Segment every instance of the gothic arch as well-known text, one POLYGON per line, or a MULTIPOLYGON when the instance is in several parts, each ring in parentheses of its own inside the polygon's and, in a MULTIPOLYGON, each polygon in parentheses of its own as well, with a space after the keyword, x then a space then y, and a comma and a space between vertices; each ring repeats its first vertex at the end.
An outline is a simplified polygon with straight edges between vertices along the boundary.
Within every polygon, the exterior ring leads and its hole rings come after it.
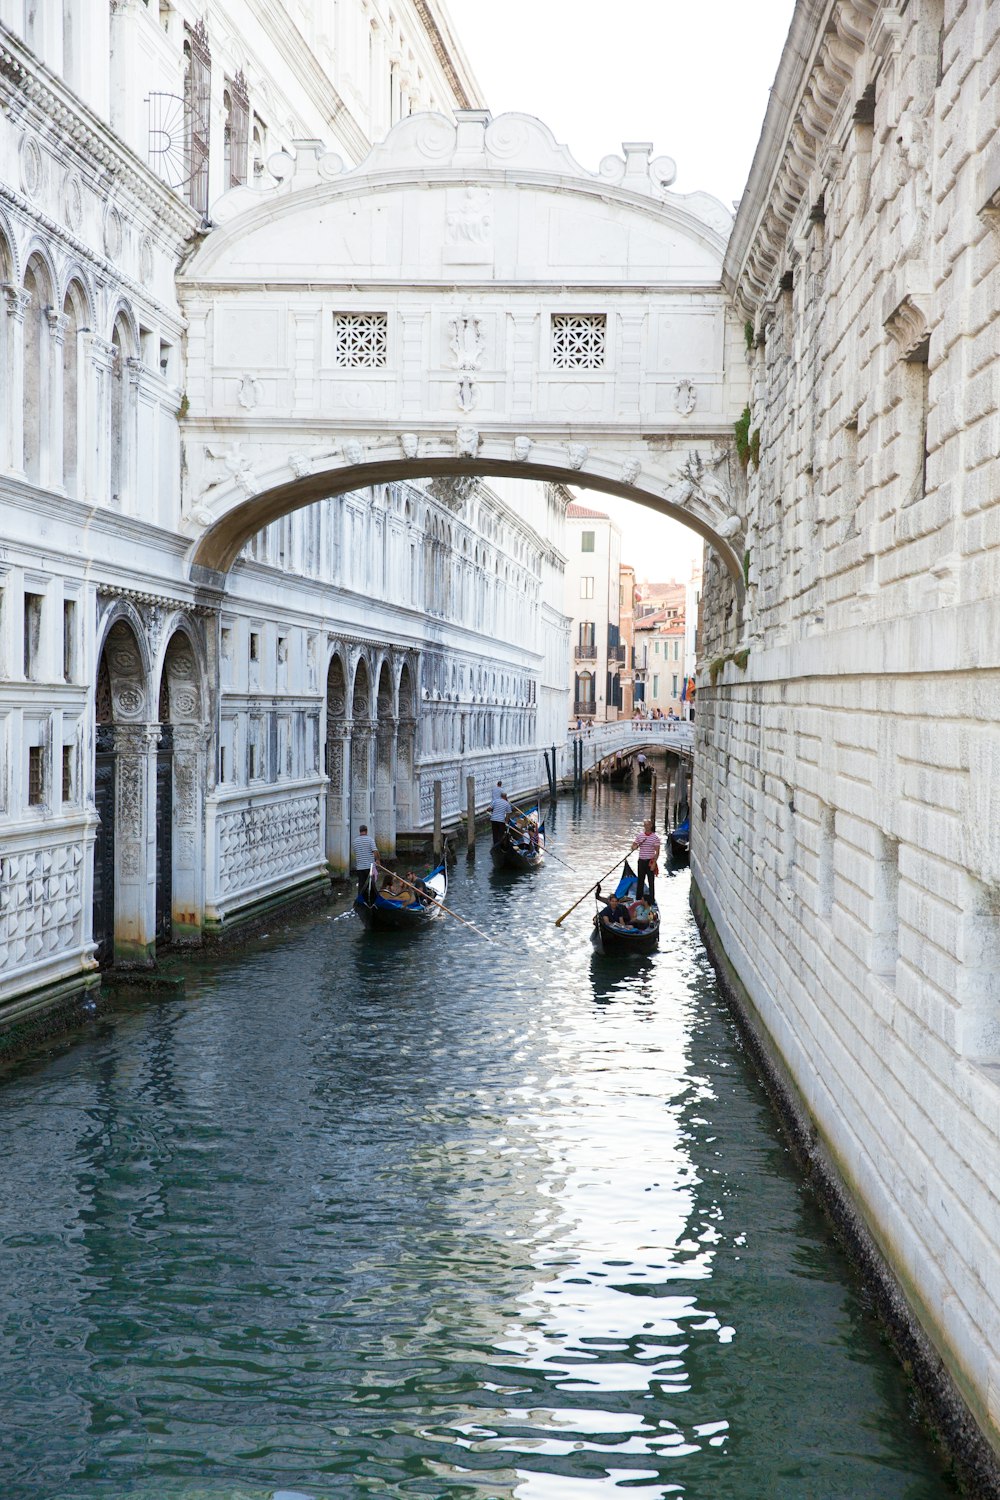
POLYGON ((378 671, 376 697, 376 712, 374 800, 374 835, 381 849, 388 855, 394 855, 396 843, 396 812, 394 794, 396 750, 396 726, 394 712, 393 674, 390 661, 384 656, 378 671))
POLYGON ((325 849, 328 866, 335 874, 346 875, 350 868, 350 829, 349 762, 350 742, 349 731, 346 654, 340 644, 334 644, 329 654, 327 666, 325 706, 326 711, 324 768, 327 779, 325 849))
POLYGON ((33 483, 44 484, 49 477, 50 457, 52 370, 52 343, 49 320, 55 293, 56 279, 47 249, 37 244, 28 257, 24 270, 23 290, 26 295, 22 328, 22 450, 24 471, 33 483))
POLYGON ((370 669, 366 654, 360 652, 354 668, 351 692, 351 730, 350 753, 351 775, 351 824, 355 831, 363 824, 371 828, 373 824, 374 734, 372 726, 372 693, 370 669))
POLYGON ((192 944, 201 940, 204 903, 204 809, 203 790, 207 782, 208 749, 206 671, 197 631, 186 616, 176 616, 165 633, 166 643, 161 657, 157 700, 160 729, 156 768, 156 938, 192 944))

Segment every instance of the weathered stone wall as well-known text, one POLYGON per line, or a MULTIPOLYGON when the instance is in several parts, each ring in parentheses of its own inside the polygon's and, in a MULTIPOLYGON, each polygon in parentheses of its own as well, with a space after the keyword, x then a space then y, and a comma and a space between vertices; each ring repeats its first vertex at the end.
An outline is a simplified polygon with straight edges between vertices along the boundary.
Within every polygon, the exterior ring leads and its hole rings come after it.
POLYGON ((899 6, 800 3, 727 262, 727 279, 748 326, 753 398, 746 510, 749 592, 737 658, 725 587, 709 587, 698 700, 698 783, 694 800, 693 867, 721 941, 908 1299, 992 1444, 1000 1446, 1000 809, 1000 484, 998 408, 1000 5, 918 0, 899 6))

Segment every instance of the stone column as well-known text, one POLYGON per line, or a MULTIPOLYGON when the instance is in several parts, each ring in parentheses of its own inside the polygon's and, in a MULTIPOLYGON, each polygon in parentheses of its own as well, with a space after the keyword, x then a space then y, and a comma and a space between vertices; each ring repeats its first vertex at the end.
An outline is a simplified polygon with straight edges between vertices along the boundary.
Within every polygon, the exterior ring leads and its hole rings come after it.
POLYGON ((397 721, 396 730, 395 801, 396 829, 411 833, 416 828, 417 820, 414 796, 414 766, 416 731, 416 720, 402 718, 397 721))
POLYGON ((395 721, 378 724, 376 733, 375 822, 374 835, 383 854, 390 859, 396 856, 396 816, 395 787, 397 727, 395 721))
POLYGON ((47 456, 47 468, 43 462, 43 476, 52 487, 65 487, 64 462, 64 412, 65 402, 64 379, 64 345, 68 319, 53 309, 48 309, 46 314, 51 340, 49 365, 50 373, 49 388, 51 395, 47 432, 42 433, 42 453, 47 456))
POLYGON ((205 882, 204 858, 205 832, 204 794, 207 781, 209 734, 200 724, 177 723, 173 725, 173 826, 172 833, 173 865, 171 885, 171 921, 173 942, 190 944, 200 942, 204 926, 205 882))
POLYGON ((115 806, 115 921, 114 952, 116 965, 151 967, 155 960, 156 849, 155 844, 156 792, 156 753, 159 740, 158 724, 115 725, 116 773, 115 806))
MULTIPOLYGON (((11 471, 20 474, 24 472, 23 425, 24 379, 23 347, 24 343, 24 318, 32 300, 29 292, 6 282, 3 287, 7 305, 6 389, 9 395, 4 423, 6 446, 11 471)), ((0 442, 0 457, 4 447, 0 442)))
POLYGON ((350 725, 342 719, 328 720, 326 743, 327 800, 326 811, 326 858, 332 873, 345 876, 351 869, 351 840, 356 830, 351 827, 351 800, 349 791, 351 773, 350 750, 350 725))
POLYGON ((82 336, 84 358, 81 362, 81 376, 78 398, 83 414, 81 429, 87 436, 87 443, 78 456, 80 479, 80 498, 106 505, 109 499, 108 464, 110 436, 108 385, 116 351, 113 344, 91 333, 82 336))
POLYGON ((374 823, 372 789, 375 743, 375 724, 369 720, 356 719, 351 722, 350 756, 351 762, 351 835, 355 835, 360 824, 367 824, 371 833, 374 823))

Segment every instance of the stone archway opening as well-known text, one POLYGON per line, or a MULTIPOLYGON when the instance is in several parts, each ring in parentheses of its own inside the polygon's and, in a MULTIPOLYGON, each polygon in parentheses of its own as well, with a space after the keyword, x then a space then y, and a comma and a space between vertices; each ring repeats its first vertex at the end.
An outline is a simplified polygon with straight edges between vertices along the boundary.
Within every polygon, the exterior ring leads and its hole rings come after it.
POLYGON ((149 723, 147 673, 138 631, 127 618, 119 618, 108 628, 99 657, 96 696, 95 757, 95 799, 99 821, 94 855, 93 932, 100 965, 151 965, 155 956, 154 919, 155 879, 148 856, 155 811, 155 788, 150 772, 150 748, 152 727, 149 723))
POLYGON ((324 768, 327 779, 325 852, 328 867, 333 875, 346 875, 350 868, 352 830, 350 825, 349 762, 350 726, 347 714, 347 684, 343 657, 335 651, 328 665, 326 688, 326 730, 324 768))
POLYGON ((207 782, 207 754, 208 736, 203 675, 195 645, 185 628, 176 628, 169 639, 162 665, 159 698, 159 743, 157 753, 156 856, 156 940, 192 945, 201 941, 204 907, 204 788, 207 782))
POLYGON ((397 832, 414 832, 416 825, 416 811, 414 782, 415 766, 416 706, 413 680, 409 664, 404 662, 400 670, 397 698, 396 810, 397 832))
POLYGON ((370 674, 366 658, 360 656, 355 667, 351 699, 351 723, 350 754, 351 776, 351 831, 355 834, 362 824, 371 830, 373 825, 372 758, 374 731, 370 674))
POLYGON ((388 661, 383 661, 379 672, 376 703, 374 802, 374 835, 381 851, 388 859, 396 856, 396 808, 395 795, 396 723, 392 674, 388 661))

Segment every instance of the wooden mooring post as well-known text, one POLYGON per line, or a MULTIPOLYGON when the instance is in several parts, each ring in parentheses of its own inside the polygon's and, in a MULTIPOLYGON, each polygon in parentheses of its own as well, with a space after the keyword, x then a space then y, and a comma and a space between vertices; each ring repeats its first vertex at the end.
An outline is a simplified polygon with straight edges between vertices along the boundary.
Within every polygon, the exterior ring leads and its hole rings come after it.
POLYGON ((442 784, 440 780, 435 780, 433 784, 433 854, 436 862, 440 861, 443 850, 442 825, 442 784))
POLYGON ((654 831, 656 827, 657 809, 657 773, 654 768, 652 775, 650 811, 649 815, 654 831))
POLYGON ((467 859, 474 860, 476 849, 476 811, 475 780, 474 776, 467 776, 466 781, 467 813, 467 859))

